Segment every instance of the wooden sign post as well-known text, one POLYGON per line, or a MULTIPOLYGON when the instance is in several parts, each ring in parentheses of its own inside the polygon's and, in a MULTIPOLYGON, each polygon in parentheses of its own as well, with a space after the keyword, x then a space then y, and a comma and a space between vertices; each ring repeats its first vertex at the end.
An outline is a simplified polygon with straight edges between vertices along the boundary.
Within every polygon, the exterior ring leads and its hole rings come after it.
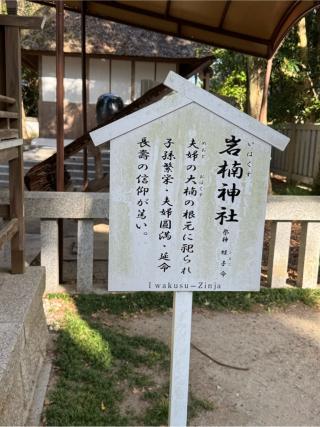
POLYGON ((287 137, 266 126, 170 71, 164 84, 173 90, 172 94, 153 104, 92 132, 91 137, 96 146, 110 140, 111 144, 110 161, 110 208, 109 275, 108 289, 112 291, 174 291, 170 403, 170 425, 186 426, 192 306, 192 291, 258 291, 260 287, 260 276, 271 145, 283 150, 289 141, 287 137))
POLYGON ((192 318, 192 300, 193 296, 192 292, 174 292, 173 318, 172 327, 171 354, 170 385, 169 410, 169 426, 186 426, 187 420, 188 394, 189 384, 189 368, 192 318))

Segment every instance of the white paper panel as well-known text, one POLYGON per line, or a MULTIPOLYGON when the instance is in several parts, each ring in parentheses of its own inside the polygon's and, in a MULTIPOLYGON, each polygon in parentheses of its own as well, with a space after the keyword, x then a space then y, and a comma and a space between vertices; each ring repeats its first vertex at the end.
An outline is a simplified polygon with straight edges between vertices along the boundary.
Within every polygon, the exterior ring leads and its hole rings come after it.
POLYGON ((159 62, 156 65, 156 81, 160 83, 162 83, 167 76, 170 70, 176 72, 176 69, 177 67, 175 63, 171 63, 159 62))
POLYGON ((42 56, 42 71, 41 84, 42 100, 48 102, 56 102, 56 72, 55 74, 56 66, 55 56, 42 56))
POLYGON ((119 60, 111 60, 111 91, 115 96, 120 96, 125 104, 131 103, 131 61, 119 60))
MULTIPOLYGON (((80 58, 72 57, 66 57, 65 61, 64 96, 66 101, 76 103, 82 103, 82 90, 81 67, 81 62, 80 58)), ((56 102, 56 63, 55 56, 42 56, 42 100, 48 102, 56 102)))
POLYGON ((110 93, 110 65, 109 60, 105 59, 90 58, 89 63, 89 104, 96 104, 97 100, 99 96, 105 93, 110 93))
POLYGON ((135 64, 135 94, 134 99, 140 98, 141 94, 141 81, 144 80, 149 80, 154 81, 155 79, 155 63, 153 62, 141 61, 136 61, 135 64))
POLYGON ((65 57, 65 68, 64 89, 65 93, 64 96, 66 101, 74 103, 82 103, 82 87, 81 64, 81 59, 76 57, 65 57))

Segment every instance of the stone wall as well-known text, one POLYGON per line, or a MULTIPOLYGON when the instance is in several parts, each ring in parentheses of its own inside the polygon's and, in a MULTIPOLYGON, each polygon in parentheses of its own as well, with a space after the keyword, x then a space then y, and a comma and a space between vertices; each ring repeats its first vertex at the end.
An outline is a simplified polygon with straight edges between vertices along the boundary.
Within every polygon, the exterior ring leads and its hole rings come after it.
POLYGON ((24 275, 13 275, 6 273, 0 273, 0 425, 25 425, 34 393, 39 373, 45 358, 47 338, 47 329, 42 302, 42 298, 45 287, 45 271, 43 267, 29 267, 24 275))

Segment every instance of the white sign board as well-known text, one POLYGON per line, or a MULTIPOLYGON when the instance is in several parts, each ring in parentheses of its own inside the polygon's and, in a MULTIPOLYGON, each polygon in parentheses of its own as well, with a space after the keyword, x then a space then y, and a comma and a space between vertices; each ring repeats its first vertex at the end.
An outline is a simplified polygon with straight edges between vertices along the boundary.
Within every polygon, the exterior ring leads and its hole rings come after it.
POLYGON ((111 141, 109 275, 109 291, 216 291, 259 290, 263 235, 271 146, 198 105, 192 103, 111 141))
POLYGON ((164 84, 173 89, 175 93, 147 107, 91 133, 92 140, 97 145, 110 139, 111 145, 110 198, 109 286, 110 291, 232 291, 259 290, 260 272, 271 146, 284 150, 289 139, 170 71, 164 84))
POLYGON ((288 142, 288 138, 263 125, 217 98, 198 88, 171 72, 164 83, 177 93, 91 133, 92 140, 96 145, 111 140, 109 275, 109 291, 174 291, 174 302, 172 336, 169 426, 185 426, 187 418, 188 382, 192 304, 192 291, 232 291, 259 290, 260 272, 271 145, 283 150, 288 142))

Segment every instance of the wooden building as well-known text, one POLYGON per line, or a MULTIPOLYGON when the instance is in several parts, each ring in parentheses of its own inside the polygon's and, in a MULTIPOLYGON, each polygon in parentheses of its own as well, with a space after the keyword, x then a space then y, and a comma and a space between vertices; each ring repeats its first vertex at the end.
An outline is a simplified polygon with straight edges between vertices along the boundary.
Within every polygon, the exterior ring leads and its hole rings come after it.
MULTIPOLYGON (((121 97, 126 105, 137 99, 149 89, 163 81, 170 70, 185 75, 193 68, 197 69, 199 65, 208 63, 209 48, 204 45, 170 36, 144 30, 94 17, 88 16, 86 20, 86 41, 87 103, 88 129, 96 127, 95 105, 98 98, 101 94, 110 92, 121 97), (201 54, 203 58, 196 58, 201 54)), ((39 125, 40 137, 56 137, 56 81, 55 58, 55 10, 45 6, 40 6, 36 13, 46 17, 46 24, 44 30, 36 33, 27 31, 23 32, 22 45, 22 56, 24 63, 38 72, 40 77, 39 96, 39 125)), ((65 28, 64 41, 65 63, 64 92, 64 109, 65 113, 64 124, 65 138, 72 139, 76 138, 82 134, 82 90, 81 57, 81 14, 65 10, 65 28)))

